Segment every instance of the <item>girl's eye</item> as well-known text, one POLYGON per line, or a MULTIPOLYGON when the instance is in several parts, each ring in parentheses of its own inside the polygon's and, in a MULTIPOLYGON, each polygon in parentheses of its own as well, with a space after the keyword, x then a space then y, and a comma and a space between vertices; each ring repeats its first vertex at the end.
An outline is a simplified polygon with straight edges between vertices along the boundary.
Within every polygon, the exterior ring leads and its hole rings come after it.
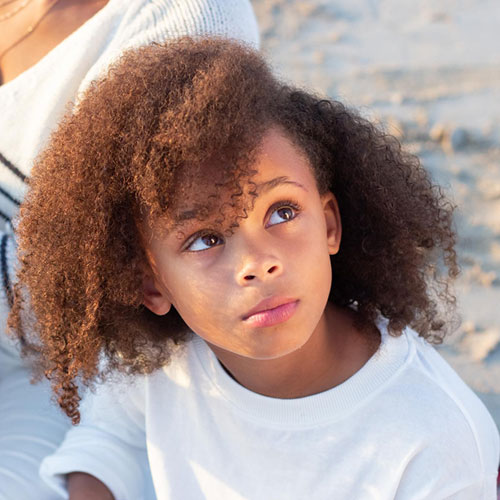
POLYGON ((269 226, 283 223, 289 221, 293 219, 297 216, 297 210, 295 207, 287 205, 288 206, 281 206, 272 212, 267 225, 269 226))
POLYGON ((203 234, 194 239, 186 248, 186 250, 193 252, 203 251, 222 244, 224 241, 219 235, 215 234, 203 234))

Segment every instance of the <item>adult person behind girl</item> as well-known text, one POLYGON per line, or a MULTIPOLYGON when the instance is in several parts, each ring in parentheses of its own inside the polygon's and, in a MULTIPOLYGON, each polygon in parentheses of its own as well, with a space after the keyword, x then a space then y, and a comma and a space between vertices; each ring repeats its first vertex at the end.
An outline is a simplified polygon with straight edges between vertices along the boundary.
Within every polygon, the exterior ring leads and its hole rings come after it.
POLYGON ((5 334, 5 321, 11 301, 15 246, 11 222, 25 193, 32 162, 66 108, 125 49, 185 35, 218 35, 242 40, 253 45, 258 45, 258 32, 255 18, 249 0, 61 0, 0 0, 0 188, 0 217, 6 229, 0 233, 0 266, 2 285, 0 295, 0 500, 11 500, 15 498, 43 500, 50 497, 50 492, 37 481, 39 463, 44 456, 55 450, 69 425, 51 402, 44 384, 34 386, 29 383, 30 371, 21 360, 18 347, 5 334))

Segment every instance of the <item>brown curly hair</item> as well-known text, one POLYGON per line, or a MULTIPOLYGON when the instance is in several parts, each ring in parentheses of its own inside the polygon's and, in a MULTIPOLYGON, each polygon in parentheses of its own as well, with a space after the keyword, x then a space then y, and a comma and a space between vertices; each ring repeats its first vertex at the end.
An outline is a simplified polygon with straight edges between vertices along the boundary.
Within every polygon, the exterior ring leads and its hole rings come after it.
POLYGON ((113 370, 147 374, 168 362, 173 345, 186 338, 186 326, 175 310, 163 317, 155 316, 142 305, 142 271, 146 258, 137 224, 144 212, 157 220, 168 214, 175 221, 176 207, 196 190, 199 218, 212 214, 222 193, 230 193, 231 218, 221 206, 219 222, 231 232, 249 207, 246 193, 255 173, 251 165, 263 136, 270 127, 279 127, 308 155, 321 193, 331 190, 338 200, 343 226, 343 237, 339 253, 333 257, 333 284, 329 299, 342 307, 356 304, 359 317, 368 324, 381 314, 387 318, 390 333, 397 336, 407 324, 428 340, 439 341, 447 330, 442 305, 455 305, 448 283, 458 273, 452 224, 452 206, 415 157, 403 152, 398 142, 340 103, 317 96, 276 80, 260 54, 234 41, 184 38, 165 45, 153 45, 126 53, 101 80, 91 85, 73 112, 68 112, 33 168, 29 192, 21 209, 18 236, 20 262, 9 324, 38 358, 57 395, 59 403, 74 423, 78 422, 79 384, 87 385, 113 370), (208 168, 214 184, 198 187, 208 168))

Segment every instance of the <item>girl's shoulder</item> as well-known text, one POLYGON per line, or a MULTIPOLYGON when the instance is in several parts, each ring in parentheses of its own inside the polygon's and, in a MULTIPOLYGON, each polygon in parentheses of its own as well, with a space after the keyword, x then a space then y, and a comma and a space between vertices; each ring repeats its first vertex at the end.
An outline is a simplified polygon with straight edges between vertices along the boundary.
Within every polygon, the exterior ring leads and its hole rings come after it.
POLYGON ((477 464, 481 469, 483 474, 494 474, 498 466, 500 448, 498 430, 490 414, 480 399, 465 383, 436 350, 435 348, 411 329, 406 329, 400 337, 392 337, 386 333, 382 335, 384 340, 381 347, 391 350, 396 345, 406 344, 407 348, 405 359, 400 368, 380 396, 381 404, 390 404, 393 422, 398 420, 400 429, 404 428, 404 435, 421 443, 430 451, 440 449, 442 453, 454 455, 456 459, 477 464))

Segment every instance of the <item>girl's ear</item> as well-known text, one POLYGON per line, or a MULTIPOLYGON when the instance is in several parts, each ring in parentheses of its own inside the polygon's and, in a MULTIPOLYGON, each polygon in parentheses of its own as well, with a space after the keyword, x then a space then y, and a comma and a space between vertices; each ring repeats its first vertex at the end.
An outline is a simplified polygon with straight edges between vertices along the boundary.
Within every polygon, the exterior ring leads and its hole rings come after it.
POLYGON ((162 288, 158 286, 151 270, 149 269, 144 272, 142 288, 143 288, 143 303, 149 310, 158 315, 164 315, 168 313, 172 305, 166 293, 162 288))
POLYGON ((329 191, 321 196, 325 218, 327 234, 327 242, 329 254, 334 255, 339 252, 342 231, 340 214, 337 201, 334 195, 329 191))

